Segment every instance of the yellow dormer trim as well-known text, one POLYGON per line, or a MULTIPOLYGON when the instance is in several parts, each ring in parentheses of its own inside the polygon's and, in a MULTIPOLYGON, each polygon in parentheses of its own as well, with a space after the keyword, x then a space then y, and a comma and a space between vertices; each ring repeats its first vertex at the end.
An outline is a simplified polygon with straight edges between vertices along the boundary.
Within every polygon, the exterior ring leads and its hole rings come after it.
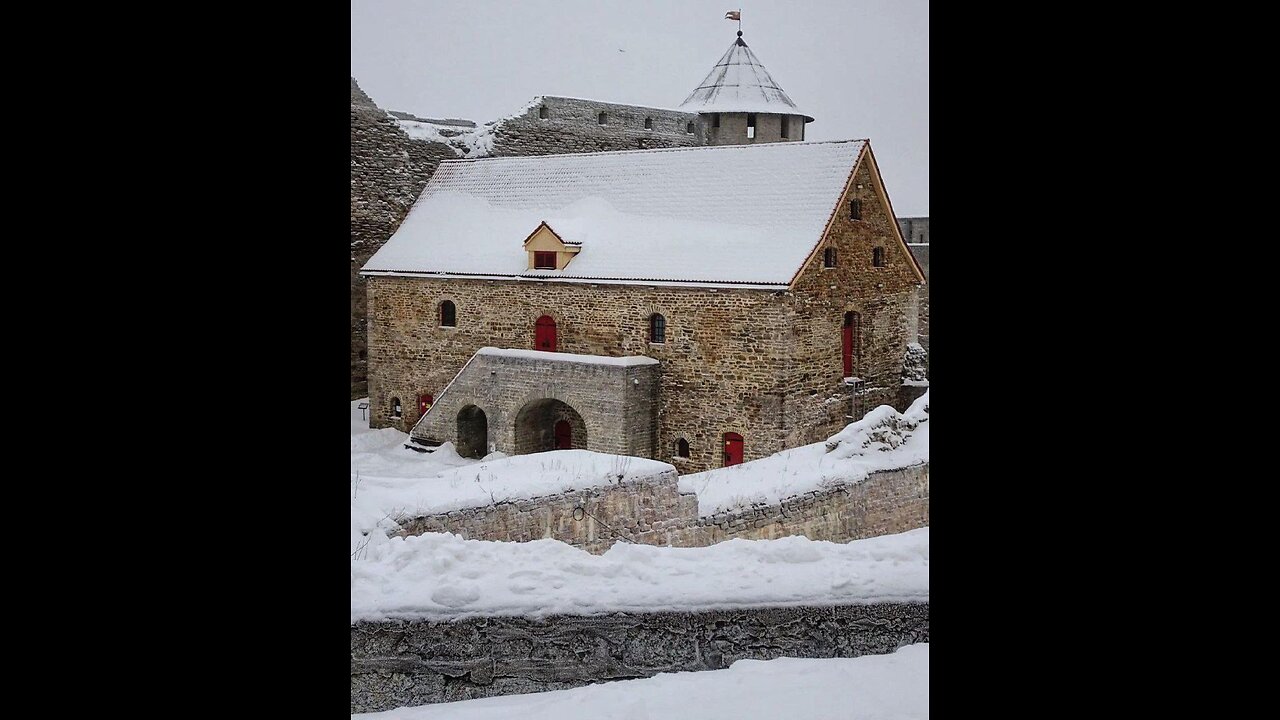
POLYGON ((581 250, 581 244, 566 243, 544 220, 525 240, 523 244, 528 256, 528 269, 535 269, 535 252, 554 252, 556 256, 556 270, 563 270, 575 255, 581 250))

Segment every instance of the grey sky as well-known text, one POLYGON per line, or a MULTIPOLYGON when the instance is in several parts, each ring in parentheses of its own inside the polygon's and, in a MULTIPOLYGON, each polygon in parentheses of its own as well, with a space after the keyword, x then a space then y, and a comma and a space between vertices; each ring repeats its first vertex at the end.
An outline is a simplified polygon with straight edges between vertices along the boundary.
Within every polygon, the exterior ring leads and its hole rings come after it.
POLYGON ((929 18, 926 0, 351 0, 351 72, 365 92, 384 109, 407 111, 421 116, 466 118, 482 123, 508 115, 536 95, 557 95, 674 109, 691 92, 735 39, 738 23, 723 18, 726 11, 741 8, 743 36, 765 67, 801 110, 817 119, 806 127, 806 140, 870 138, 897 216, 929 215, 929 18))

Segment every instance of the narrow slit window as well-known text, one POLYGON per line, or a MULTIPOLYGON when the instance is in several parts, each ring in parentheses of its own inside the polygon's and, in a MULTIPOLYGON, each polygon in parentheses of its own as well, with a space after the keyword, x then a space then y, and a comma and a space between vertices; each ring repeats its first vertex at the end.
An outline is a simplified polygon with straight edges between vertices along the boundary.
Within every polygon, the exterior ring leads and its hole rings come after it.
POLYGON ((720 128, 721 124, 721 117, 720 113, 713 113, 713 128, 720 128))
POLYGON ((647 117, 644 122, 644 128, 647 129, 652 129, 652 118, 647 117))
POLYGON ((534 269, 556 269, 556 253, 553 251, 542 252, 544 251, 536 251, 534 261, 534 269))
POLYGON ((549 116, 549 110, 545 105, 541 105, 539 109, 539 119, 547 119, 549 116))
POLYGON ((837 263, 836 248, 826 248, 824 251, 824 268, 831 268, 836 267, 837 263))
POLYGON ((686 132, 690 134, 694 134, 694 123, 692 122, 688 122, 686 128, 686 132))
POLYGON ((789 138, 788 125, 788 116, 781 116, 780 136, 785 139, 789 138))
POLYGON ((883 247, 875 247, 873 250, 873 267, 885 267, 885 255, 883 247))
POLYGON ((598 118, 598 124, 603 125, 607 124, 607 112, 600 112, 598 118))
POLYGON ((753 139, 756 135, 756 114, 752 113, 747 115, 747 139, 753 139))
POLYGON ((452 301, 446 300, 441 303, 440 310, 440 325, 443 327, 456 327, 456 306, 452 301))
POLYGON ((860 199, 852 199, 850 202, 850 217, 854 220, 862 220, 862 204, 860 199))

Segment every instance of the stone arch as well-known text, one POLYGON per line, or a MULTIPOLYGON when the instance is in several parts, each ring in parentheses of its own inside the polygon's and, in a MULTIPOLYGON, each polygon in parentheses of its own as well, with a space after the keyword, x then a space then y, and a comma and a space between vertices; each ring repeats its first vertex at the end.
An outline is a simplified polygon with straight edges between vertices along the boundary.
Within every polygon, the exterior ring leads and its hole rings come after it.
POLYGON ((525 454, 548 451, 556 449, 556 425, 563 421, 568 423, 572 449, 586 449, 588 440, 586 423, 579 412, 569 404, 553 398, 542 398, 526 402, 515 417, 515 454, 525 454))
POLYGON ((488 421, 487 416, 483 410, 474 404, 469 404, 460 410, 457 416, 456 452, 461 456, 468 458, 481 458, 488 454, 488 421))

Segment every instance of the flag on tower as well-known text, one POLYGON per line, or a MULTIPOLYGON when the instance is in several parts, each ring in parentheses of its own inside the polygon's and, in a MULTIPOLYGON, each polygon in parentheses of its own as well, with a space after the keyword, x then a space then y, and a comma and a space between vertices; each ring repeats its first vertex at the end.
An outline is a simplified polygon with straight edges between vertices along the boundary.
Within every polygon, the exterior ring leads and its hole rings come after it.
POLYGON ((738 20, 740 21, 740 11, 728 11, 726 14, 725 19, 738 20))

